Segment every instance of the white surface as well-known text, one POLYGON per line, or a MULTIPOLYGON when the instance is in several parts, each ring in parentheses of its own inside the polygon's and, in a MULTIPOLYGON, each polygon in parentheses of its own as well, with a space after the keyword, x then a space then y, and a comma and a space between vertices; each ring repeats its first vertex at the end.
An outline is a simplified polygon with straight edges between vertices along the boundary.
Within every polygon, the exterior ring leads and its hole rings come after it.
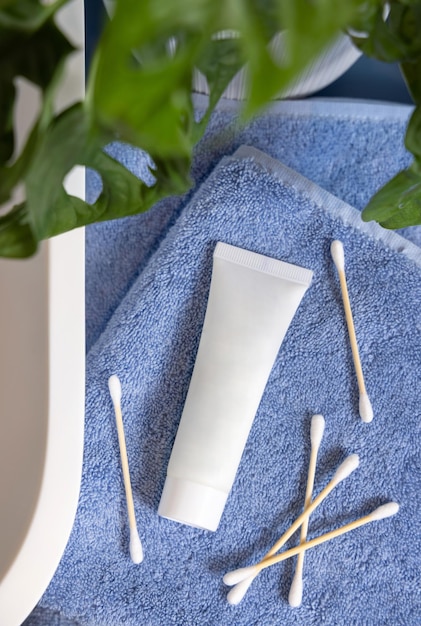
MULTIPOLYGON (((67 543, 76 513, 81 477, 83 446, 85 381, 84 230, 78 230, 58 237, 42 245, 38 254, 30 260, 0 260, 0 337, 2 349, 0 357, 0 626, 18 626, 34 608, 53 576, 67 543)), ((66 88, 61 92, 57 108, 61 108, 83 94, 84 85, 84 53, 74 54, 68 68, 66 88)), ((83 47, 83 1, 77 0, 61 11, 60 18, 74 42, 83 47)), ((28 111, 35 102, 36 93, 22 84, 22 102, 27 103, 17 111, 18 129, 26 133, 28 111)), ((78 171, 67 179, 67 187, 73 195, 84 196, 84 172, 78 171)))
POLYGON ((217 530, 227 499, 228 493, 216 489, 210 486, 167 475, 158 510, 159 515, 168 519, 189 525, 198 528, 213 531, 217 530))

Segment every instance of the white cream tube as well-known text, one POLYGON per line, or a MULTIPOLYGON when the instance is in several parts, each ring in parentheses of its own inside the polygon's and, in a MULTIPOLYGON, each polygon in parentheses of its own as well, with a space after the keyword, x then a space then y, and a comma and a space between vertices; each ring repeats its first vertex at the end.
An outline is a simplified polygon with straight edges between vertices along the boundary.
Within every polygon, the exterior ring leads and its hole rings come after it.
POLYGON ((166 479, 158 511, 161 516, 193 526, 214 531, 218 526, 227 498, 234 481, 246 441, 277 354, 292 319, 312 279, 312 271, 220 242, 215 247, 211 284, 206 313, 196 360, 184 408, 168 466, 166 479))

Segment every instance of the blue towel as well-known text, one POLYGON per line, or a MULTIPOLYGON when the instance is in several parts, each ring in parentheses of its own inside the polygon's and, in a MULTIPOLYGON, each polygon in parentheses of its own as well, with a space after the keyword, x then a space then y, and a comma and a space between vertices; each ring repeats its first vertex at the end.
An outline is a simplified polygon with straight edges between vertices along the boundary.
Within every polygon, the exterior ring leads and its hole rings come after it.
MULTIPOLYGON (((31 623, 42 624, 42 611, 56 612, 82 626, 170 626, 248 626, 253 624, 408 625, 421 623, 420 556, 416 547, 420 536, 421 476, 420 460, 421 354, 420 345, 421 251, 413 243, 372 223, 363 224, 358 211, 278 161, 253 148, 245 147, 221 161, 185 204, 167 219, 174 223, 140 260, 138 272, 127 279, 131 283, 87 357, 87 382, 85 456, 79 506, 72 534, 58 569, 31 623), (189 383, 206 307, 214 247, 218 240, 312 269, 315 277, 293 320, 277 358, 259 408, 219 529, 214 534, 157 517, 157 510, 171 450, 189 383), (302 511, 310 447, 309 432, 311 415, 320 412, 326 417, 326 428, 319 455, 315 487, 320 492, 347 454, 358 452, 361 466, 331 494, 310 519, 310 538, 352 521, 391 499, 402 505, 397 517, 376 522, 315 549, 306 555, 304 599, 300 609, 291 609, 286 601, 294 567, 291 560, 262 572, 238 608, 227 605, 224 572, 257 561, 302 511), (114 416, 106 381, 113 372, 119 374, 123 388, 122 402, 137 519, 146 559, 139 566, 129 560, 127 519, 114 416), (348 282, 366 382, 376 416, 371 424, 363 424, 358 415, 358 394, 336 271, 329 255, 330 242, 338 237, 346 249, 348 282)), ((298 541, 296 536, 288 542, 289 548, 298 541)))
MULTIPOLYGON (((276 102, 266 113, 244 127, 238 124, 238 103, 225 99, 213 115, 206 136, 197 147, 192 172, 193 178, 199 185, 223 156, 231 154, 242 144, 252 145, 279 160, 346 202, 361 210, 374 192, 382 186, 387 180, 411 161, 403 143, 404 131, 412 108, 408 106, 360 102, 306 100, 293 102, 276 102)), ((94 225, 87 229, 86 282, 87 298, 87 349, 89 350, 105 327, 123 295, 139 274, 177 216, 190 198, 190 193, 184 198, 173 198, 157 204, 151 212, 119 221, 118 225, 105 223, 94 225)), ((141 152, 114 143, 109 150, 112 155, 120 160, 148 184, 152 180, 147 168, 148 159, 141 152)), ((88 200, 93 201, 100 189, 100 180, 91 173, 88 179, 88 200)), ((421 246, 421 228, 405 229, 403 235, 421 246)), ((197 116, 201 116, 206 106, 206 98, 198 96, 196 100, 197 116)))

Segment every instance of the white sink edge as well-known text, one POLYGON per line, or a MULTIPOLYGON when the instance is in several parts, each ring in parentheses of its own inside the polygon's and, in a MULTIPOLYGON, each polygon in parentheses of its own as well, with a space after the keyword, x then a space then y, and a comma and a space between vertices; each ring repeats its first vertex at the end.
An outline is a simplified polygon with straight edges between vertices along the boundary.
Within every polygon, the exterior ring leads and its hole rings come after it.
POLYGON ((52 578, 61 558, 70 535, 77 509, 82 471, 84 426, 85 380, 85 353, 84 228, 53 238, 48 243, 49 341, 49 373, 47 441, 43 474, 39 495, 30 527, 15 559, 0 584, 0 623, 9 626, 20 625, 36 605, 52 578))
MULTIPOLYGON (((47 255, 46 269, 48 285, 48 369, 46 380, 48 386, 46 403, 47 411, 46 442, 39 491, 28 528, 11 564, 0 581, 0 626, 19 626, 36 606, 54 575, 67 544, 76 515, 82 473, 85 400, 85 233, 83 227, 42 243, 47 255)), ((60 9, 56 19, 61 29, 66 33, 77 49, 67 63, 64 81, 58 93, 57 106, 60 110, 83 98, 85 90, 84 0, 74 0, 60 9)), ((23 95, 19 100, 16 112, 17 146, 21 145, 33 115, 33 107, 39 104, 36 93, 26 83, 21 86, 23 95)), ((85 199, 85 168, 76 167, 65 180, 67 192, 85 199)), ((13 202, 22 200, 18 197, 13 202)))

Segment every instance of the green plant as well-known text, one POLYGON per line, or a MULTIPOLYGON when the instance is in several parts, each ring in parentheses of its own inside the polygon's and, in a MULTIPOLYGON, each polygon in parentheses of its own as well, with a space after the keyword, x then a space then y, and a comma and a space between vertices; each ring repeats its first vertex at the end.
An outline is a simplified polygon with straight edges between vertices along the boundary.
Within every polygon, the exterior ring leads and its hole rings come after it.
MULTIPOLYGON (((101 36, 88 75, 86 97, 83 101, 56 115, 53 106, 55 95, 63 76, 65 61, 74 50, 54 22, 55 13, 69 0, 58 0, 47 7, 35 0, 0 0, 0 204, 7 202, 17 184, 24 184, 26 200, 0 217, 0 256, 23 257, 33 254, 41 240, 79 226, 145 211, 164 196, 184 193, 191 184, 189 176, 193 148, 203 134, 210 115, 230 80, 245 63, 249 66, 249 96, 244 105, 244 119, 257 113, 289 83, 341 31, 350 31, 355 42, 366 54, 385 61, 399 62, 416 104, 421 103, 421 0, 390 1, 388 17, 384 17, 386 3, 381 0, 169 0, 117 0, 114 15, 101 36), (39 86, 42 92, 42 108, 26 144, 16 159, 12 118, 16 95, 14 81, 19 75, 39 86), (146 186, 104 151, 105 146, 115 139, 143 148, 154 160, 155 185, 146 186), (67 194, 62 181, 75 165, 87 166, 97 171, 102 178, 103 190, 96 202, 91 205, 67 194), (191 94, 192 78, 195 67, 204 73, 210 87, 209 109, 203 121, 195 122, 191 94), (267 43, 281 30, 287 31, 288 63, 280 67, 269 53, 267 43), (222 30, 237 33, 228 39, 214 38, 222 30), (169 53, 169 41, 176 42, 169 53)), ((406 133, 406 145, 414 156, 413 165, 389 182, 371 201, 363 213, 364 219, 376 219, 390 229, 421 222, 421 109, 416 107, 406 133)))

